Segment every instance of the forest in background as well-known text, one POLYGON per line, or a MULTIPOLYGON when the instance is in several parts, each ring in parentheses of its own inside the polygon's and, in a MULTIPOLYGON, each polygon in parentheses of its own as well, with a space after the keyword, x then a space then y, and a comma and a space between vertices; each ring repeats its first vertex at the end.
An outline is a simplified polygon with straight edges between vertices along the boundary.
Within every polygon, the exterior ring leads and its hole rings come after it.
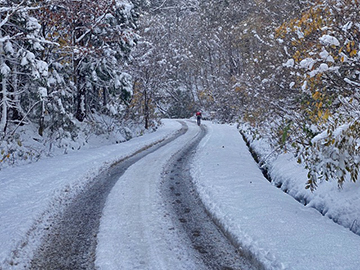
POLYGON ((160 117, 183 118, 191 117, 196 110, 202 110, 204 117, 218 121, 247 123, 255 138, 268 138, 275 152, 292 152, 309 171, 307 188, 314 190, 318 181, 334 179, 341 185, 345 180, 357 181, 359 168, 359 122, 360 56, 359 52, 360 26, 359 16, 360 0, 300 0, 296 1, 236 0, 144 0, 130 1, 124 0, 76 1, 72 0, 12 1, 1 0, 0 5, 0 35, 1 111, 0 132, 2 137, 1 148, 1 163, 9 163, 50 152, 54 148, 78 148, 85 144, 88 136, 95 134, 121 133, 125 139, 141 134, 143 129, 155 128, 160 117), (24 128, 37 134, 36 140, 48 150, 44 151, 29 149, 25 144, 24 128))

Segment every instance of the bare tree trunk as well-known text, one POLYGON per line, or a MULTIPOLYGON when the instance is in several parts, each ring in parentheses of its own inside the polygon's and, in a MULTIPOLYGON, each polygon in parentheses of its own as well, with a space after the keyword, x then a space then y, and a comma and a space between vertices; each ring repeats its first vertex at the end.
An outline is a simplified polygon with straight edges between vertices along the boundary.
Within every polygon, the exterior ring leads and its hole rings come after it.
POLYGON ((85 85, 82 85, 78 84, 78 88, 77 103, 77 107, 76 118, 81 122, 85 119, 86 115, 86 89, 85 85))
POLYGON ((76 112, 75 116, 80 122, 84 121, 84 120, 86 116, 86 82, 84 76, 81 75, 79 69, 80 61, 75 59, 74 64, 74 84, 76 88, 77 93, 76 100, 76 112))
MULTIPOLYGON (((0 129, 0 133, 2 137, 5 133, 6 131, 7 121, 8 100, 7 85, 7 72, 5 63, 4 58, 4 53, 3 42, 0 42, 0 58, 1 78, 1 112, 0 129)), ((0 30, 0 38, 2 38, 2 33, 0 30)))
POLYGON ((6 131, 7 121, 7 109, 8 105, 7 88, 7 80, 5 75, 2 75, 2 89, 1 93, 2 93, 1 107, 1 111, 0 130, 0 134, 4 135, 6 131))
POLYGON ((41 114, 39 121, 39 127, 38 132, 40 136, 43 136, 43 132, 45 128, 45 98, 46 98, 44 95, 43 97, 41 92, 41 114))
POLYGON ((9 120, 14 122, 14 123, 22 125, 21 121, 23 120, 23 112, 21 108, 19 96, 18 83, 18 74, 17 67, 15 64, 12 68, 12 71, 11 86, 8 90, 8 94, 10 101, 11 106, 8 109, 8 116, 9 120))
POLYGON ((148 129, 149 127, 149 112, 148 99, 147 90, 145 90, 144 93, 144 109, 145 125, 145 129, 148 129))

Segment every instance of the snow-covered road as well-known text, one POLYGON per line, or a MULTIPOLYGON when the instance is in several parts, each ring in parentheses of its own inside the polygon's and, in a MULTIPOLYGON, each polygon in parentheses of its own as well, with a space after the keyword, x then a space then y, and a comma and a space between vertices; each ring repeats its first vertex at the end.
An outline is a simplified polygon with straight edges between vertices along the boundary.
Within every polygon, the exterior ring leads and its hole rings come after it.
MULTIPOLYGON (((262 175, 252 158, 235 126, 227 125, 218 125, 206 122, 208 132, 197 148, 191 170, 191 174, 198 192, 208 211, 231 239, 246 254, 266 269, 359 269, 360 259, 357 252, 360 245, 360 237, 331 221, 313 209, 301 205, 292 198, 270 184, 262 175)), ((112 145, 42 160, 37 163, 0 171, 0 269, 26 269, 41 241, 41 238, 49 228, 54 215, 60 211, 100 173, 106 170, 109 165, 130 155, 151 144, 172 136, 182 127, 179 122, 167 120, 162 128, 155 132, 119 145, 112 145)), ((153 153, 146 156, 130 167, 118 181, 107 198, 101 220, 96 253, 96 265, 100 269, 201 269, 202 262, 194 250, 183 247, 192 245, 174 229, 167 206, 162 201, 159 187, 164 169, 173 155, 181 149, 198 134, 199 128, 188 120, 189 129, 187 133, 153 153)))
MULTIPOLYGON (((97 236, 99 229, 100 219, 105 203, 110 192, 116 183, 122 179, 121 177, 128 169, 131 165, 135 164, 146 156, 162 147, 166 147, 169 142, 175 140, 187 131, 187 126, 183 123, 183 127, 178 133, 169 138, 144 148, 125 159, 112 165, 109 169, 96 176, 90 185, 76 196, 69 204, 63 213, 59 213, 59 216, 54 221, 51 228, 42 241, 42 243, 31 262, 31 269, 35 270, 40 269, 95 269, 96 246, 98 241, 97 236)), ((129 215, 126 212, 118 214, 123 218, 128 219, 129 215)), ((146 185, 146 181, 138 184, 146 185)), ((151 204, 150 200, 147 204, 151 204)))
MULTIPOLYGON (((183 194, 177 193, 174 200, 165 196, 167 192, 163 193, 162 185, 171 188, 172 183, 164 183, 168 181, 185 181, 179 170, 187 169, 181 166, 181 161, 188 159, 189 152, 198 144, 201 134, 200 129, 192 123, 188 123, 188 131, 182 136, 143 158, 131 166, 119 180, 111 192, 106 203, 101 220, 98 242, 96 266, 100 269, 108 270, 123 269, 146 269, 150 270, 187 269, 254 269, 245 259, 241 258, 234 248, 227 239, 223 241, 224 236, 214 225, 212 229, 201 219, 184 219, 183 215, 177 218, 172 209, 172 202, 178 205, 192 195, 185 187, 183 194), (197 226, 198 234, 203 234, 207 231, 209 242, 214 246, 213 251, 219 254, 210 253, 209 246, 195 246, 186 232, 182 228, 181 223, 188 225, 194 223, 193 227, 197 226), (182 222, 176 222, 176 218, 182 220, 182 222), (201 230, 205 225, 207 230, 201 230), (233 268, 234 265, 239 267, 233 268)), ((187 210, 192 214, 200 215, 199 210, 194 212, 194 208, 201 208, 203 205, 188 205, 187 210)))
POLYGON ((169 217, 160 192, 160 184, 164 167, 172 156, 195 138, 199 132, 199 128, 190 125, 188 132, 168 145, 145 157, 130 167, 120 179, 111 192, 106 203, 101 221, 98 239, 97 257, 96 264, 100 269, 194 269, 201 269, 201 262, 191 250, 183 247, 189 247, 192 243, 184 243, 185 239, 178 235, 169 217))

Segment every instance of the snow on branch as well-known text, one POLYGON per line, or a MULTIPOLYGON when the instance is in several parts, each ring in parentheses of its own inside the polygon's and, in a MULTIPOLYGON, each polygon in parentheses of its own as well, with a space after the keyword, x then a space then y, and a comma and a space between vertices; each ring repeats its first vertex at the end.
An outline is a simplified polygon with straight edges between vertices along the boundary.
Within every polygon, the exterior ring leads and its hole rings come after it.
POLYGON ((344 78, 344 81, 351 85, 360 86, 360 83, 356 82, 353 81, 347 78, 344 78))

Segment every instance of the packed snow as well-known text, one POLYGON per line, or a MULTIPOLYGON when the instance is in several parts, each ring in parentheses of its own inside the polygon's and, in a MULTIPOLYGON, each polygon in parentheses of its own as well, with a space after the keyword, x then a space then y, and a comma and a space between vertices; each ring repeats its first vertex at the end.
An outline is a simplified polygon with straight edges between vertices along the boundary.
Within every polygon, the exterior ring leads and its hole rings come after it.
MULTIPOLYGON (((268 269, 358 269, 360 264, 358 249, 360 245, 360 237, 339 225, 309 206, 304 206, 266 180, 251 156, 235 125, 222 125, 205 122, 208 132, 197 148, 191 170, 196 186, 203 201, 209 212, 228 234, 242 249, 244 253, 254 258, 268 269)), ((66 206, 66 201, 71 198, 98 174, 114 162, 132 154, 142 148, 172 135, 182 127, 176 120, 165 120, 158 131, 120 144, 99 147, 41 160, 36 163, 0 170, 0 259, 0 269, 23 269, 40 243, 42 231, 47 228, 49 218, 66 206)), ((181 265, 183 269, 196 269, 197 260, 193 258, 192 251, 181 248, 178 237, 175 233, 168 230, 169 220, 157 215, 163 213, 158 187, 162 172, 171 155, 176 152, 200 130, 193 121, 187 121, 190 130, 184 135, 134 164, 119 180, 111 192, 105 206, 99 232, 96 265, 101 269, 166 269, 181 265), (138 224, 135 228, 129 227, 127 221, 132 219, 139 209, 144 220, 142 224, 138 224), (118 254, 119 248, 128 248, 134 252, 118 254), (145 245, 150 238, 156 239, 154 246, 145 245), (142 200, 131 199, 133 194, 136 199, 140 194, 142 200), (161 258, 169 257, 167 261, 157 259, 162 254, 161 258), (122 217, 118 214, 120 210, 127 215, 122 217), (144 234, 137 234, 138 229, 144 234), (168 243, 172 243, 171 250, 168 243)), ((282 165, 288 176, 299 177, 299 168, 292 167, 292 163, 284 162, 277 167, 279 173, 282 165)))

